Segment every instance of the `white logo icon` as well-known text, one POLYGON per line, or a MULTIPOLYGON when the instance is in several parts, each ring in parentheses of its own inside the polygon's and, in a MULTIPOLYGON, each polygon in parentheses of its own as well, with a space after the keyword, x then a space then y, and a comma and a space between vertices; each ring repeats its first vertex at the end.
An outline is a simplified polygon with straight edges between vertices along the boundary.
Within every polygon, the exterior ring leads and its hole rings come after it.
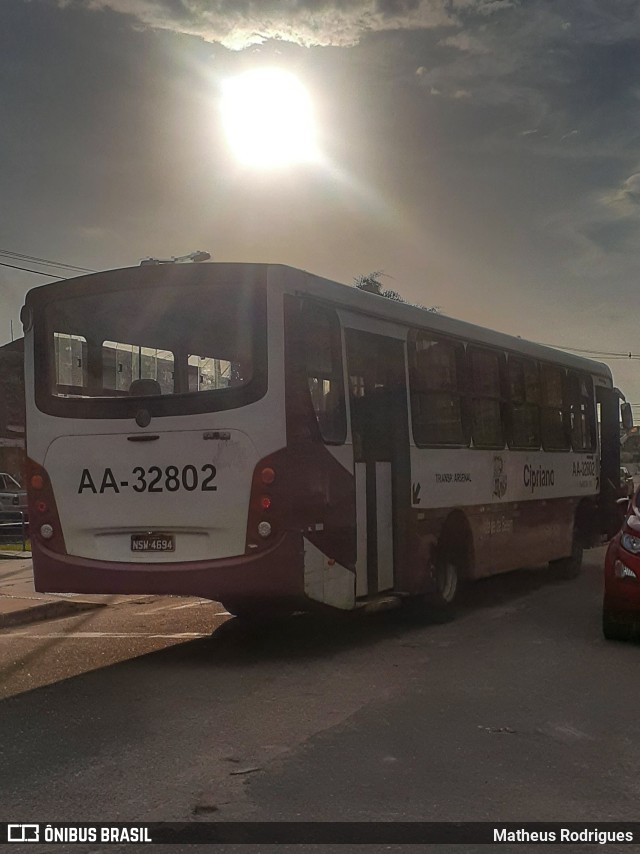
POLYGON ((39 842, 39 824, 8 824, 7 837, 7 842, 39 842))

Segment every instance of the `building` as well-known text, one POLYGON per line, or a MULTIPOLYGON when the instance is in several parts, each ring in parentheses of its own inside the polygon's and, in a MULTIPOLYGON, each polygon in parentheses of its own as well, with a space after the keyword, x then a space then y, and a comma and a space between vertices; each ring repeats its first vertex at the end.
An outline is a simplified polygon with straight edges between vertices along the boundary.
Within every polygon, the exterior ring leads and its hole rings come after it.
POLYGON ((15 341, 0 347, 0 471, 9 473, 21 481, 25 457, 25 401, 24 378, 24 338, 15 341))

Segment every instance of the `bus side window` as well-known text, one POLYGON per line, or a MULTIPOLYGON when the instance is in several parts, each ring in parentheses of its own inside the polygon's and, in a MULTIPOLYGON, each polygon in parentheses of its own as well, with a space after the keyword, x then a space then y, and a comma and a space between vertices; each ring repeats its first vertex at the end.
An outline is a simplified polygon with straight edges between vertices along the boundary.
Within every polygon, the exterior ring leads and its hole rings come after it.
POLYGON ((137 385, 131 390, 133 384, 142 380, 153 380, 159 385, 154 394, 171 394, 174 390, 174 355, 171 351, 145 347, 135 344, 106 340, 102 344, 102 373, 103 393, 113 396, 125 394, 134 394, 145 386, 137 385))
POLYGON ((343 444, 346 438, 346 413, 342 365, 342 350, 339 320, 334 311, 327 310, 320 306, 308 303, 303 307, 301 337, 304 359, 304 366, 308 389, 321 436, 324 442, 332 444, 343 444))
POLYGON ((437 338, 428 333, 411 330, 408 343, 412 421, 414 440, 418 446, 439 445, 465 446, 469 444, 464 405, 465 377, 465 358, 463 343, 437 338))
POLYGON ((215 357, 187 354, 188 370, 188 388, 190 392, 195 392, 224 389, 242 384, 243 380, 241 363, 215 357))
POLYGON ((567 383, 564 369, 550 365, 542 365, 542 442, 544 450, 569 450, 571 445, 570 436, 569 411, 567 396, 567 383))
POLYGON ((474 447, 499 449, 504 447, 505 440, 502 417, 503 399, 502 367, 504 360, 504 354, 489 350, 472 347, 469 350, 471 373, 472 434, 474 447))
POLYGON ((509 446, 515 449, 540 449, 540 386, 539 371, 537 363, 531 360, 518 357, 510 356, 508 364, 509 410, 508 422, 509 426, 509 446))
POLYGON ((567 378, 570 413, 571 439, 573 451, 593 451, 595 447, 594 398, 591 377, 570 371, 567 378))
POLYGON ((64 397, 81 397, 87 394, 88 380, 87 369, 88 365, 87 350, 87 340, 83 336, 55 331, 53 335, 55 375, 52 379, 53 383, 52 393, 57 396, 64 397))

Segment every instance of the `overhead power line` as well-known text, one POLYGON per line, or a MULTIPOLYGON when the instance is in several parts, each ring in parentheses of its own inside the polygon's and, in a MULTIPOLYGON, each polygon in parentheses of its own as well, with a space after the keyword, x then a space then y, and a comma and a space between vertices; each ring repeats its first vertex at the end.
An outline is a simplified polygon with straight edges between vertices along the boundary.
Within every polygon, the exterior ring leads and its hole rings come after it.
POLYGON ((75 265, 68 264, 38 257, 13 252, 9 250, 0 249, 0 256, 7 257, 13 260, 17 260, 58 267, 70 269, 82 272, 91 273, 96 272, 94 270, 75 265))
MULTIPOLYGON (((8 250, 0 249, 0 257, 57 267, 84 273, 95 273, 95 270, 65 263, 14 252, 8 250)), ((583 349, 571 347, 564 345, 539 343, 543 345, 557 349, 562 349, 595 357, 606 357, 610 359, 639 360, 640 354, 583 349)), ((0 266, 11 268, 55 279, 63 279, 64 277, 1 261, 0 266)), ((141 263, 150 263, 152 259, 147 259, 141 263)), ((180 258, 171 260, 184 260, 180 258)), ((207 254, 205 253, 193 253, 197 254, 207 254)), ((191 260, 202 260, 199 258, 191 260)), ((192 256, 183 256, 187 258, 192 256)))
POLYGON ((604 356, 616 358, 633 359, 639 359, 640 355, 634 354, 630 352, 623 353, 621 352, 613 352, 597 350, 580 349, 564 345, 552 344, 542 344, 542 346, 552 347, 558 349, 570 350, 571 352, 587 354, 595 356, 604 356))
POLYGON ((50 274, 24 267, 6 263, 4 262, 0 262, 0 266, 2 266, 24 271, 43 276, 51 278, 59 279, 63 279, 65 277, 50 274))

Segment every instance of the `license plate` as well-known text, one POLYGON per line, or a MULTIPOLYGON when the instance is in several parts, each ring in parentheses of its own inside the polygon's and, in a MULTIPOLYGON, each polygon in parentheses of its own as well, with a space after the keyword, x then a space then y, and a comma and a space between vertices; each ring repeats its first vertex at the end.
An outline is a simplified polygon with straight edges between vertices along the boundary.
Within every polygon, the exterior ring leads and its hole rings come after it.
POLYGON ((131 534, 131 551, 138 552, 171 552, 175 551, 175 538, 174 534, 154 533, 147 534, 131 534))

